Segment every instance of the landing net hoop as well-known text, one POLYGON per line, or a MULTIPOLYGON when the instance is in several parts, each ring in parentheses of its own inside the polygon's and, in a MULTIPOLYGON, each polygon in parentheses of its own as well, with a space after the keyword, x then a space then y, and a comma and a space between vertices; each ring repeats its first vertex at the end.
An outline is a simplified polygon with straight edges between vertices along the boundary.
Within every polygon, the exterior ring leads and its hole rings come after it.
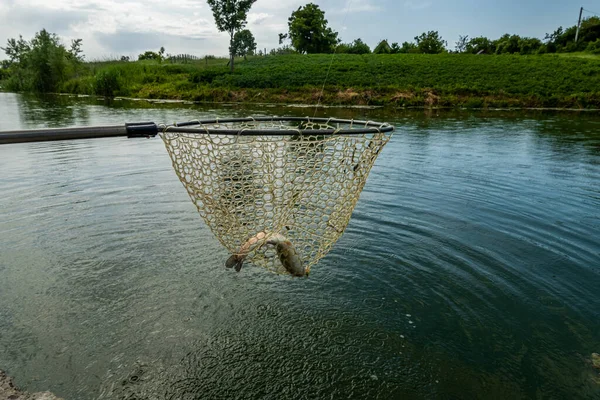
MULTIPOLYGON (((386 123, 328 118, 288 117, 252 117, 244 118, 200 120, 159 127, 162 132, 161 136, 172 161, 175 171, 201 216, 216 237, 231 254, 236 254, 247 241, 261 232, 282 234, 290 240, 307 270, 324 257, 345 230, 374 162, 393 133, 394 127, 386 123)), ((285 272, 273 246, 258 246, 248 254, 246 260, 277 273, 285 272)))

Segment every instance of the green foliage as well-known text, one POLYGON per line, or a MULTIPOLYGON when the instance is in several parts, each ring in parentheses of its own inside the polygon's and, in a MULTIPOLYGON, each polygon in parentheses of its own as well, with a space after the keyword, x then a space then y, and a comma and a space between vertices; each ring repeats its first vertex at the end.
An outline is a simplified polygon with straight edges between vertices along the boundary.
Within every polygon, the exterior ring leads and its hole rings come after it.
POLYGON ((288 20, 288 34, 280 34, 280 44, 285 38, 289 38, 293 47, 300 53, 306 53, 310 54, 317 53, 332 53, 339 41, 337 33, 327 26, 328 21, 325 18, 325 14, 316 4, 310 3, 302 7, 300 7, 292 13, 288 20))
POLYGON ((466 53, 475 54, 491 54, 495 53, 495 44, 489 39, 485 37, 481 36, 482 37, 476 37, 469 40, 466 46, 466 53))
POLYGON ((436 54, 444 52, 447 44, 442 38, 437 31, 430 31, 415 37, 416 45, 420 53, 429 54, 436 54))
POLYGON ((306 55, 292 54, 284 56, 253 57, 239 66, 234 74, 228 74, 224 59, 209 60, 209 64, 203 59, 193 64, 162 65, 145 61, 124 63, 118 61, 101 63, 85 63, 87 74, 70 80, 59 89, 75 93, 130 96, 148 98, 164 98, 215 101, 239 101, 310 102, 314 94, 326 83, 323 101, 327 104, 368 104, 429 105, 433 102, 438 105, 476 107, 496 106, 567 107, 583 107, 600 106, 600 59, 587 52, 589 59, 569 57, 547 56, 523 57, 518 54, 486 57, 466 54, 404 54, 388 55, 366 54, 362 55, 338 54, 327 77, 327 70, 331 62, 331 55, 306 55))
POLYGON ((534 38, 529 38, 525 37, 519 39, 519 53, 523 55, 533 54, 537 53, 540 48, 541 48, 542 44, 541 40, 534 38))
POLYGON ((522 37, 518 35, 513 35, 505 34, 500 38, 493 42, 496 54, 513 54, 518 53, 524 55, 537 53, 542 46, 542 41, 536 38, 522 37))
POLYGON ((236 32, 244 28, 247 22, 247 14, 256 0, 207 0, 207 2, 211 8, 217 27, 219 31, 229 33, 232 39, 236 32))
POLYGON ((598 39, 597 39, 593 42, 589 42, 587 48, 586 46, 586 51, 595 54, 600 54, 600 38, 598 39))
MULTIPOLYGON (((446 54, 433 56, 420 54, 376 55, 363 55, 339 54, 332 66, 326 81, 329 86, 340 87, 372 88, 375 81, 381 87, 414 88, 430 88, 441 91, 454 91, 460 88, 468 88, 474 92, 500 92, 521 94, 536 93, 544 94, 548 93, 565 94, 576 92, 587 93, 600 88, 600 78, 597 61, 554 57, 535 57, 527 58, 515 55, 484 57, 472 55, 446 54)), ((306 86, 320 87, 325 80, 331 57, 324 55, 313 55, 309 57, 298 55, 291 55, 284 57, 270 57, 254 58, 240 66, 235 75, 220 75, 212 81, 227 87, 244 88, 298 88, 306 86)))
POLYGON ((233 49, 232 51, 235 56, 242 56, 253 55, 256 50, 257 46, 255 39, 253 35, 250 30, 245 29, 235 33, 233 43, 233 49))
MULTIPOLYGON (((419 51, 416 44, 411 42, 403 42, 401 47, 400 47, 394 52, 403 54, 414 53, 412 54, 420 52, 419 51)), ((397 47, 397 42, 396 45, 397 47)))
POLYGON ((209 84, 213 82, 216 78, 227 74, 227 69, 220 67, 212 67, 210 68, 200 69, 195 71, 190 74, 189 79, 190 82, 198 84, 209 84))
POLYGON ((21 35, 20 35, 18 40, 11 38, 7 40, 7 45, 5 48, 1 48, 6 54, 9 58, 9 62, 12 64, 19 64, 25 61, 27 54, 31 51, 31 47, 29 42, 25 41, 21 35))
POLYGON ((486 47, 486 52, 494 49, 496 54, 516 54, 527 55, 548 52, 548 45, 543 45, 542 41, 537 38, 522 37, 518 35, 513 35, 505 34, 500 38, 492 42, 490 47, 488 39, 484 38, 479 38, 481 47, 486 47))
POLYGON ((519 44, 520 36, 516 35, 504 34, 503 36, 493 42, 494 44, 496 54, 512 54, 519 53, 520 47, 519 49, 519 44))
POLYGON ((120 91, 121 87, 121 70, 115 67, 114 67, 99 71, 95 76, 94 85, 94 92, 95 94, 107 97, 112 97, 120 91))
POLYGON ((367 54, 372 53, 368 45, 361 40, 363 39, 358 38, 352 43, 347 44, 343 43, 339 44, 336 49, 336 53, 344 54, 367 54))
POLYGON ((83 50, 81 49, 82 45, 82 39, 75 39, 71 41, 71 47, 68 52, 68 56, 72 61, 79 62, 83 62, 84 60, 83 50))
POLYGON ((373 51, 374 54, 390 54, 392 53, 392 49, 387 40, 383 39, 385 40, 380 41, 373 51))
POLYGON ((0 68, 0 81, 4 80, 9 78, 10 74, 10 70, 7 68, 0 68))
POLYGON ((168 75, 173 75, 189 73, 196 70, 196 68, 195 67, 188 64, 175 64, 171 65, 163 65, 162 70, 168 75))
POLYGON ((234 68, 234 57, 235 53, 234 38, 235 33, 244 28, 247 22, 247 14, 256 0, 207 0, 208 4, 211 8, 218 30, 222 32, 227 32, 230 36, 230 45, 229 49, 230 57, 230 66, 232 73, 234 68))
POLYGON ((467 52, 467 47, 469 42, 468 37, 468 35, 465 36, 459 35, 459 39, 455 44, 455 49, 457 53, 463 53, 467 52))
POLYGON ((288 45, 283 46, 278 48, 272 49, 269 51, 269 55, 283 55, 298 54, 298 52, 288 45))
POLYGON ((147 60, 154 60, 159 61, 161 60, 161 56, 159 53, 151 51, 147 51, 138 56, 138 61, 147 60))
POLYGON ((20 36, 18 40, 8 39, 6 48, 2 48, 9 58, 9 64, 12 71, 6 83, 6 87, 11 90, 22 91, 52 92, 57 91, 62 82, 75 73, 78 64, 81 59, 81 40, 77 39, 72 44, 71 50, 67 51, 57 35, 41 29, 29 43, 20 36))
POLYGON ((586 18, 582 19, 581 26, 577 43, 575 43, 575 37, 577 29, 576 25, 570 27, 566 29, 560 27, 551 34, 546 34, 545 38, 548 52, 572 52, 585 51, 590 42, 595 41, 600 38, 600 18, 596 16, 586 18))
POLYGON ((96 94, 95 89, 96 77, 92 76, 79 76, 71 79, 63 83, 60 88, 61 92, 82 94, 87 95, 92 95, 96 94))

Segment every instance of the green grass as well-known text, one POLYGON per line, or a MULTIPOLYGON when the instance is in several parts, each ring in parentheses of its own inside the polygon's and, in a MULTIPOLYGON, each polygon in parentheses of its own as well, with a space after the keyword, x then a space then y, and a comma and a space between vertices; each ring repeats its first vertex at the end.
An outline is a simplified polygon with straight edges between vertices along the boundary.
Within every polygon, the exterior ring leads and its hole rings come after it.
POLYGON ((61 90, 65 92, 114 96, 177 99, 201 101, 239 101, 243 102, 316 103, 325 84, 321 103, 335 105, 368 105, 478 107, 525 107, 600 108, 600 56, 582 53, 576 55, 537 55, 533 56, 505 55, 492 56, 457 54, 335 55, 332 62, 332 55, 290 55, 259 57, 237 60, 234 74, 228 72, 226 59, 201 60, 185 64, 172 64, 149 61, 135 62, 97 62, 84 64, 76 77, 63 84, 61 90))
POLYGON ((600 54, 595 54, 588 52, 574 52, 570 53, 557 53, 550 55, 552 56, 565 57, 569 57, 582 58, 595 60, 600 61, 600 54))

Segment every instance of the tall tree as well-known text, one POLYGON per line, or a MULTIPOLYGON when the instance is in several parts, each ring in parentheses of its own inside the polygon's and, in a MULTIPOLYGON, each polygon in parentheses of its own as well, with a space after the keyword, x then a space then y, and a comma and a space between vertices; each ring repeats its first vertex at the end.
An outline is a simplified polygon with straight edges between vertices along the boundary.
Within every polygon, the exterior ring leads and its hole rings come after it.
POLYGON ((234 43, 234 39, 235 33, 245 27, 247 23, 247 15, 252 5, 258 0, 207 0, 208 5, 211 7, 217 28, 222 32, 227 32, 230 36, 230 44, 229 48, 230 58, 230 68, 233 73, 234 67, 234 56, 235 52, 234 43))
POLYGON ((234 55, 246 57, 248 55, 253 55, 256 50, 257 46, 253 35, 250 30, 246 29, 237 32, 234 36, 233 46, 234 50, 234 55))
POLYGON ((402 46, 397 49, 397 53, 402 53, 406 54, 411 53, 418 53, 419 51, 416 44, 412 42, 406 42, 406 41, 402 43, 402 46))
POLYGON ((478 54, 482 53, 487 54, 493 54, 495 51, 495 47, 493 43, 490 39, 486 37, 481 36, 479 37, 471 38, 468 42, 466 46, 466 53, 478 54))
POLYGON ((463 53, 467 51, 467 46, 469 42, 468 35, 463 36, 459 34, 459 39, 455 44, 455 48, 457 53, 463 53))
POLYGON ((279 34, 280 44, 285 37, 290 39, 293 47, 300 53, 331 53, 339 42, 338 33, 327 26, 328 22, 325 18, 325 14, 316 4, 310 3, 303 7, 299 7, 296 11, 292 12, 291 16, 288 20, 288 34, 279 34))
POLYGON ((3 49, 9 58, 9 63, 12 71, 7 86, 10 90, 48 92, 56 91, 64 80, 75 70, 78 58, 82 58, 80 49, 82 40, 77 39, 71 50, 67 50, 57 35, 43 29, 36 33, 33 39, 28 42, 20 36, 18 40, 8 39, 7 46, 3 49))
POLYGON ((415 37, 415 39, 419 52, 427 54, 435 54, 444 52, 447 44, 442 38, 437 31, 430 31, 426 33, 423 33, 419 36, 415 37))
POLYGON ((381 41, 380 41, 373 51, 374 54, 388 54, 392 53, 392 49, 387 40, 385 39, 381 41))

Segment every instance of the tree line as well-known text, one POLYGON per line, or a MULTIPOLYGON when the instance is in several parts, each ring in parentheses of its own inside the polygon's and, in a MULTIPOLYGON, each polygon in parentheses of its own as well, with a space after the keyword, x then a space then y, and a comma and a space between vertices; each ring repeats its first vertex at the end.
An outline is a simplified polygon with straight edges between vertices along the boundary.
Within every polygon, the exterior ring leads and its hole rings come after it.
POLYGON ((63 81, 76 74, 80 68, 84 58, 81 47, 82 39, 73 40, 69 49, 64 46, 57 35, 42 28, 31 41, 25 41, 21 35, 18 39, 8 39, 6 47, 1 48, 9 58, 2 61, 0 71, 0 79, 5 79, 7 89, 21 91, 52 92, 56 90, 63 81))
POLYGON ((401 45, 397 42, 389 43, 387 39, 382 40, 372 49, 360 38, 348 43, 342 43, 337 33, 327 26, 328 22, 325 18, 325 14, 316 4, 310 3, 293 11, 288 20, 288 32, 279 34, 279 42, 282 47, 275 52, 294 52, 308 54, 313 53, 384 54, 417 53, 427 54, 450 53, 495 54, 536 54, 587 51, 600 54, 600 18, 594 16, 583 19, 580 26, 579 39, 575 41, 577 26, 573 26, 565 29, 561 26, 552 33, 546 34, 543 40, 530 37, 524 37, 514 34, 505 34, 497 39, 492 39, 482 36, 471 38, 461 35, 453 50, 448 48, 448 44, 441 36, 438 31, 428 31, 414 37, 414 41, 405 41, 401 45))
MULTIPOLYGON (((489 54, 536 54, 585 51, 600 54, 600 18, 595 16, 583 19, 576 42, 577 27, 558 28, 541 39, 508 34, 493 40, 483 36, 476 37, 460 36, 453 50, 448 49, 448 44, 437 31, 428 31, 414 37, 414 41, 396 42, 389 43, 387 39, 382 40, 372 49, 360 38, 345 44, 339 39, 339 34, 330 27, 323 11, 315 3, 309 3, 293 11, 288 19, 288 31, 279 34, 279 48, 269 51, 274 55, 294 53, 307 54, 321 53, 376 54, 422 53, 427 54, 452 53, 489 54)), ((58 36, 43 29, 28 42, 21 36, 17 39, 8 39, 6 47, 1 47, 9 58, 0 63, 0 79, 6 89, 17 91, 30 91, 49 92, 56 91, 62 82, 81 73, 83 58, 81 39, 73 40, 69 48, 62 44, 58 36)), ((219 30, 229 35, 230 69, 234 69, 234 56, 255 55, 257 45, 254 36, 246 27, 248 11, 257 0, 207 0, 219 30)), ((166 54, 162 46, 158 52, 148 51, 138 56, 138 60, 168 60, 172 61, 182 58, 166 54)), ((121 61, 129 61, 129 57, 122 57, 121 61)))

